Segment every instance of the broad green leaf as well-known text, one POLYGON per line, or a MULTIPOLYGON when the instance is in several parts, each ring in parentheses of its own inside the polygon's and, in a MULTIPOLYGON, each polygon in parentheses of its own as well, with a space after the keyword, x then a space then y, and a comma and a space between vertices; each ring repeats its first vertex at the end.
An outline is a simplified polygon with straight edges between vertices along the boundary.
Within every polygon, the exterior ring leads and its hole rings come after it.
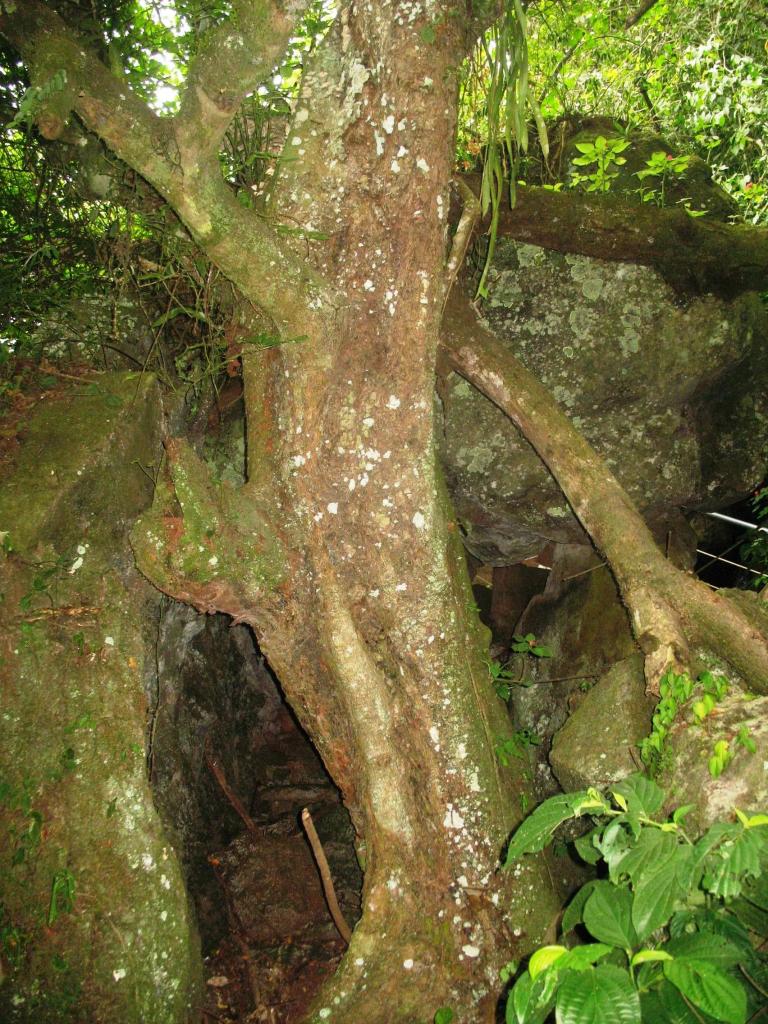
POLYGON ((733 902, 723 913, 723 908, 708 907, 688 908, 677 912, 669 922, 670 936, 674 939, 690 936, 696 932, 706 935, 722 936, 742 951, 742 960, 746 961, 752 958, 753 954, 752 942, 744 921, 736 917, 738 900, 733 902))
POLYGON ((643 949, 637 952, 631 959, 631 966, 635 967, 647 962, 652 962, 670 960, 674 958, 664 950, 643 949))
POLYGON ((556 796, 544 801, 518 828, 511 839, 507 852, 505 866, 508 867, 523 854, 537 852, 543 849, 549 842, 555 829, 563 822, 578 815, 575 808, 587 801, 588 795, 585 791, 572 794, 565 794, 556 796))
POLYGON ((627 818, 622 817, 611 821, 603 830, 601 835, 595 840, 597 848, 608 865, 610 875, 613 881, 617 874, 615 868, 627 854, 634 842, 634 838, 623 825, 627 818))
POLYGON ((686 804, 678 807, 673 814, 672 819, 675 824, 683 824, 686 817, 694 807, 694 804, 686 804))
POLYGON ((542 1000, 543 994, 543 978, 539 978, 534 981, 526 971, 517 981, 508 996, 505 1015, 506 1024, 544 1024, 551 1011, 553 1003, 552 997, 542 1000))
POLYGON ((633 898, 628 888, 614 885, 610 882, 601 880, 596 882, 583 910, 583 921, 590 934, 599 941, 627 950, 631 949, 637 945, 639 940, 632 922, 632 910, 633 898))
POLYGON ((644 828, 634 845, 625 851, 622 856, 609 863, 612 880, 617 881, 626 875, 634 885, 650 871, 655 871, 658 865, 671 863, 678 849, 678 842, 674 836, 653 828, 644 828))
POLYGON ((668 980, 695 1006, 716 1019, 731 1024, 745 1024, 747 1008, 746 992, 740 982, 709 962, 690 960, 674 960, 664 964, 664 973, 668 980))
POLYGON ((577 925, 583 921, 583 908, 598 881, 590 881, 583 886, 574 896, 568 905, 563 915, 561 923, 561 931, 563 935, 567 935, 577 925))
POLYGON ((750 828, 764 825, 768 825, 768 815, 764 814, 757 814, 749 817, 737 808, 735 808, 735 813, 745 828, 750 828))
POLYGON ((566 946, 556 945, 549 945, 538 948, 531 956, 528 966, 528 971, 533 980, 540 974, 568 952, 566 946))
POLYGON ((701 1024, 701 1017, 690 1008, 676 988, 665 979, 660 985, 640 995, 641 1002, 642 1018, 644 1024, 701 1024))
POLYGON ((620 794, 627 800, 630 811, 636 811, 648 817, 652 817, 663 807, 664 793, 656 783, 641 773, 634 773, 612 787, 612 792, 620 794))
POLYGON ((757 877, 761 872, 761 854, 765 848, 766 825, 749 829, 742 829, 733 841, 721 843, 706 859, 706 869, 702 883, 704 888, 716 896, 726 899, 740 895, 743 883, 748 876, 757 877))
POLYGON ((574 947, 567 952, 557 963, 558 972, 569 970, 583 971, 589 969, 592 965, 612 952, 614 947, 599 943, 593 943, 574 947))
POLYGON ((723 968, 737 965, 743 957, 743 951, 736 945, 721 935, 704 932, 698 932, 693 934, 683 935, 669 941, 664 947, 676 960, 681 961, 693 960, 715 964, 723 968))
POLYGON ((693 851, 691 847, 683 847, 675 844, 675 848, 655 864, 653 870, 647 870, 637 878, 634 890, 634 903, 632 913, 633 923, 641 940, 666 923, 672 915, 677 903, 689 894, 693 851))
POLYGON ((574 842, 574 846, 580 858, 587 863, 593 865, 597 864, 601 858, 600 852, 595 845, 595 840, 599 835, 601 830, 598 828, 591 830, 583 836, 578 837, 574 842))
POLYGON ((640 1004, 639 997, 627 972, 612 965, 600 965, 592 970, 576 973, 569 972, 564 975, 557 993, 556 1008, 556 1024, 641 1024, 640 1004))

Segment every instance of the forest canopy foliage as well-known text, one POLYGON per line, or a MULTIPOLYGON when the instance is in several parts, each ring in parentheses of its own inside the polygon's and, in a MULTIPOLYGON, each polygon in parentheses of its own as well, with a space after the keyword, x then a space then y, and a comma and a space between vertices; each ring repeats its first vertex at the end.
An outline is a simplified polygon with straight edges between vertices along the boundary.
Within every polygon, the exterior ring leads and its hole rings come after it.
MULTIPOLYGON (((768 12, 761 0, 659 0, 633 25, 625 2, 538 0, 524 8, 510 4, 504 19, 492 27, 460 75, 461 101, 456 160, 458 171, 478 169, 484 158, 496 175, 491 190, 499 203, 507 198, 501 179, 547 181, 553 174, 541 142, 588 118, 613 118, 619 131, 659 134, 678 151, 703 157, 749 223, 768 223, 768 88, 768 12)), ((38 361, 56 356, 39 324, 81 296, 107 292, 114 321, 122 294, 138 297, 148 341, 132 359, 159 372, 168 385, 194 397, 219 382, 228 364, 226 332, 226 286, 147 184, 73 125, 59 142, 42 141, 27 119, 35 94, 14 54, 4 45, 0 49, 0 116, 4 124, 0 165, 0 356, 3 395, 14 393, 24 372, 17 357, 38 361)), ((175 111, 179 88, 200 36, 228 14, 228 5, 214 0, 179 0, 175 3, 105 0, 66 5, 66 14, 105 61, 160 113, 175 111)), ((305 60, 336 15, 328 0, 313 4, 279 67, 244 104, 227 133, 220 158, 227 179, 243 205, 255 206, 279 168, 279 155, 305 60)), ((91 353, 97 363, 110 345, 120 350, 117 329, 91 353)))

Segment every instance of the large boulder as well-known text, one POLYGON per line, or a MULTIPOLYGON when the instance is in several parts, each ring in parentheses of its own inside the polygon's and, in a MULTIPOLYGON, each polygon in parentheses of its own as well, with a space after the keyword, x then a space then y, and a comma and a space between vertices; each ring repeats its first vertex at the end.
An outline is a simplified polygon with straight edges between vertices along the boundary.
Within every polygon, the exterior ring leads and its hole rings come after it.
POLYGON ((197 1017, 201 968, 199 946, 179 863, 154 807, 147 774, 147 725, 151 715, 145 684, 155 670, 155 635, 158 596, 135 570, 126 537, 132 522, 149 505, 160 454, 161 411, 159 390, 151 378, 137 374, 103 374, 90 383, 42 398, 25 427, 17 460, 0 487, 0 533, 4 549, 0 571, 0 678, 4 709, 0 725, 0 826, 1 836, 0 902, 3 969, 0 984, 0 1019, 11 1024, 114 1024, 181 1024, 197 1017))
MULTIPOLYGON (((747 294, 727 302, 708 295, 683 300, 651 268, 557 253, 501 237, 491 269, 483 315, 489 327, 543 383, 609 465, 648 520, 656 521, 662 534, 669 510, 681 507, 716 508, 738 501, 763 477, 768 436, 768 316, 757 295, 747 294)), ((449 481, 470 551, 484 562, 510 564, 537 553, 547 541, 588 543, 552 476, 506 416, 462 379, 451 375, 444 386, 444 457, 449 481)))

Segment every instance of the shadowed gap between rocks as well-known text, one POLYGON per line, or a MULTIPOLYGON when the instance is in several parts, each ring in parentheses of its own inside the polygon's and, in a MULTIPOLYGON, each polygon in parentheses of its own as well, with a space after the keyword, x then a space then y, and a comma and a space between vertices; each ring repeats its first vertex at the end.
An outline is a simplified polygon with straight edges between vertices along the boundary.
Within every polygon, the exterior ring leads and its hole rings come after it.
POLYGON ((338 792, 311 743, 296 722, 249 629, 221 615, 206 616, 175 602, 163 601, 158 617, 156 669, 146 681, 149 706, 147 767, 156 806, 178 849, 200 930, 206 972, 205 1007, 214 1019, 282 1024, 299 1019, 324 978, 333 971, 346 946, 333 924, 322 890, 319 874, 301 825, 301 810, 308 806, 328 860, 341 910, 351 926, 359 917, 362 876, 354 850, 352 826, 338 792))

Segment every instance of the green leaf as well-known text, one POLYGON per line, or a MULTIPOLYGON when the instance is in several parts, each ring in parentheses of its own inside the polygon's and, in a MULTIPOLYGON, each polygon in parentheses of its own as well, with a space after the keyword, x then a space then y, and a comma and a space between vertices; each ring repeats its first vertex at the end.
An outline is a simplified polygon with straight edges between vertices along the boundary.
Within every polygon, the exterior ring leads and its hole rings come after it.
POLYGON ((613 947, 602 943, 593 943, 573 947, 557 962, 557 970, 561 972, 568 970, 583 971, 589 969, 595 963, 613 952, 613 947))
POLYGON ((662 808, 664 801, 664 793, 657 784, 642 773, 634 773, 612 787, 612 792, 622 794, 627 801, 630 811, 642 814, 648 817, 652 817, 662 808))
POLYGON ((614 885, 607 881, 601 880, 596 882, 583 910, 583 921, 590 934, 599 941, 627 950, 631 949, 638 944, 638 936, 632 922, 632 911, 633 897, 627 887, 614 885))
POLYGON ((637 952, 631 959, 631 966, 635 967, 647 962, 657 962, 674 959, 669 953, 664 950, 643 949, 637 952))
POLYGON ((703 932, 698 932, 691 934, 683 935, 669 941, 664 948, 678 961, 696 961, 712 963, 722 968, 726 968, 738 965, 743 958, 743 951, 723 936, 718 934, 703 932))
POLYGON ((678 848, 678 843, 673 835, 651 828, 644 828, 635 844, 614 861, 609 861, 612 880, 619 881, 621 877, 627 877, 635 884, 649 873, 654 871, 657 865, 670 863, 674 857, 678 848))
POLYGON ((768 911, 768 873, 764 872, 757 878, 748 880, 743 887, 743 894, 749 901, 764 911, 768 911))
POLYGON ((598 881, 594 880, 585 884, 574 896, 568 905, 563 915, 561 923, 561 931, 563 935, 567 935, 577 925, 583 921, 583 909, 595 886, 598 881))
MULTIPOLYGON (((723 842, 710 852, 706 859, 706 870, 702 883, 705 890, 721 898, 728 899, 740 895, 743 883, 748 876, 757 877, 761 872, 761 852, 766 849, 767 826, 758 826, 750 829, 741 829, 733 841, 723 842)), ((718 826, 714 826, 708 831, 711 832, 718 826)))
POLYGON ((639 997, 627 972, 612 965, 602 964, 591 970, 583 972, 568 972, 563 978, 558 991, 556 1000, 557 1024, 641 1024, 640 1004, 639 997))
POLYGON ((564 955, 568 952, 566 947, 561 945, 548 945, 540 947, 534 952, 530 958, 528 966, 528 970, 532 979, 534 979, 564 955))
POLYGON ((436 41, 436 33, 434 27, 431 25, 424 25, 420 32, 420 38, 425 44, 430 45, 436 41))
POLYGON ((641 993, 642 1020, 648 1024, 701 1024, 700 1015, 696 1015, 689 1007, 677 989, 664 979, 659 986, 648 992, 641 993))
POLYGON ((634 888, 633 923, 639 935, 642 939, 666 923, 672 915, 678 902, 688 896, 691 880, 691 865, 693 861, 693 851, 691 847, 682 847, 677 844, 675 849, 669 852, 667 856, 656 863, 653 870, 647 870, 638 878, 634 888))
POLYGON ((443 1007, 438 1009, 434 1016, 434 1024, 452 1024, 454 1018, 454 1014, 452 1009, 448 1007, 443 1007))
POLYGON ((601 860, 601 853, 595 845, 595 839, 598 837, 601 830, 597 828, 591 830, 583 836, 578 837, 574 842, 574 846, 580 858, 588 864, 595 865, 601 860))
POLYGON ((537 852, 543 849, 549 842, 555 829, 563 822, 579 815, 576 809, 588 799, 588 792, 579 792, 572 794, 562 794, 546 800, 521 824, 512 837, 506 854, 505 867, 509 867, 514 861, 520 858, 523 854, 537 852))
POLYGON ((664 974, 692 1004, 717 1020, 732 1024, 742 1024, 746 1021, 747 1005, 746 992, 740 982, 712 964, 704 961, 688 960, 684 961, 674 960, 664 964, 664 974))
POLYGON ((544 999, 544 977, 540 976, 534 982, 527 970, 518 980, 512 989, 507 999, 505 1019, 506 1024, 544 1024, 551 1011, 554 1000, 552 996, 544 999))

